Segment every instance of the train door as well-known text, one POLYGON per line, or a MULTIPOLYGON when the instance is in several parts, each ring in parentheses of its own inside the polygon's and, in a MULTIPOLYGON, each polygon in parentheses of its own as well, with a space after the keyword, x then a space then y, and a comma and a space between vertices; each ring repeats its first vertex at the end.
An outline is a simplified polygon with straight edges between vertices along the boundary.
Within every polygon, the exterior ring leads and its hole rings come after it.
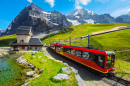
POLYGON ((60 54, 64 55, 63 54, 63 47, 60 47, 60 54))

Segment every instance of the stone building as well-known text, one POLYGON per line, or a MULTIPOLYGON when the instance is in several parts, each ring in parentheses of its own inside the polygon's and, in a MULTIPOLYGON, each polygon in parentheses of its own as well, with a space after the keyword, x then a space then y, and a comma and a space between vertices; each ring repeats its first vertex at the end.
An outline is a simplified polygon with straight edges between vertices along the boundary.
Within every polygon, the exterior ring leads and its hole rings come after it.
POLYGON ((10 43, 11 49, 12 50, 16 51, 21 50, 26 50, 26 51, 30 50, 37 51, 41 51, 43 46, 43 44, 40 40, 39 38, 32 38, 33 36, 32 27, 30 26, 19 26, 17 29, 16 36, 17 34, 17 38, 14 42, 10 43))

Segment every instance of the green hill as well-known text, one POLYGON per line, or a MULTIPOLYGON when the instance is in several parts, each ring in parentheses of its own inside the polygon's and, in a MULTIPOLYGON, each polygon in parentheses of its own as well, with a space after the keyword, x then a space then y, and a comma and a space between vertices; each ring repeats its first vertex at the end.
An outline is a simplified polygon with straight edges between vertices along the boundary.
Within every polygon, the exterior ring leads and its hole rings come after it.
POLYGON ((8 47, 9 45, 9 43, 14 42, 12 41, 16 40, 17 37, 14 33, 13 35, 9 35, 1 37, 0 38, 0 47, 8 47))
POLYGON ((69 39, 71 35, 71 39, 75 39, 74 38, 90 34, 90 33, 100 31, 107 30, 117 26, 130 26, 130 23, 114 23, 110 24, 86 24, 74 26, 71 26, 63 30, 59 33, 55 35, 53 33, 51 37, 51 34, 48 36, 41 39, 43 43, 49 44, 51 41, 58 40, 69 40, 69 39))

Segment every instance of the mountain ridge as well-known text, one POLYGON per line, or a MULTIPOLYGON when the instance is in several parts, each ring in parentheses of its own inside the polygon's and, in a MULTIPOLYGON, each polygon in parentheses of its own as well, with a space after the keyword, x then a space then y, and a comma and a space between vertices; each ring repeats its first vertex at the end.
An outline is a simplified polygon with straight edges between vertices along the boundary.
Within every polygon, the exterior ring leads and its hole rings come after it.
POLYGON ((92 11, 90 11, 86 9, 82 8, 83 9, 74 10, 76 11, 72 12, 71 13, 66 15, 66 16, 69 22, 70 21, 73 25, 84 24, 88 24, 103 23, 116 23, 115 18, 114 20, 114 16, 113 18, 110 14, 103 14, 99 15, 92 11), (73 22, 76 21, 77 23, 77 24, 73 22))
POLYGON ((36 5, 36 4, 33 3, 29 5, 24 8, 13 20, 10 24, 9 26, 4 33, 1 34, 4 35, 8 35, 15 34, 18 27, 21 26, 31 26, 33 27, 33 31, 36 32, 41 32, 48 31, 49 33, 49 30, 57 28, 57 29, 61 29, 61 30, 65 28, 66 27, 71 26, 71 23, 67 21, 66 17, 59 12, 57 11, 45 11, 36 5))
POLYGON ((46 11, 42 9, 38 6, 36 4, 32 3, 24 8, 12 21, 6 30, 2 32, 0 32, 0 36, 7 35, 15 34, 16 31, 19 26, 32 26, 34 32, 41 32, 50 33, 52 31, 59 30, 59 31, 64 29, 64 28, 68 27, 72 25, 86 24, 90 24, 105 23, 129 23, 130 21, 129 22, 128 17, 130 20, 130 11, 128 14, 119 16, 120 17, 115 18, 113 17, 109 14, 103 14, 99 15, 92 11, 90 11, 87 9, 81 8, 83 9, 78 9, 70 13, 71 14, 64 15, 61 13, 57 11, 46 11))

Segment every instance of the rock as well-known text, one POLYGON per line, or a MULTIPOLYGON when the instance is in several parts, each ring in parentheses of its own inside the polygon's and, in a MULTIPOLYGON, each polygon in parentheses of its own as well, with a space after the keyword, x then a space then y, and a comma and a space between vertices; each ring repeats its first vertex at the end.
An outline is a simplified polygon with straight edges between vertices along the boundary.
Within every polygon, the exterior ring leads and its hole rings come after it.
POLYGON ((64 63, 64 65, 69 66, 67 63, 64 63))
POLYGON ((58 80, 62 80, 69 79, 69 76, 66 74, 58 74, 52 78, 54 78, 54 79, 58 80))
POLYGON ((32 55, 35 55, 35 52, 33 52, 32 55))
POLYGON ((38 58, 41 58, 43 56, 38 56, 38 58))
POLYGON ((72 72, 70 71, 69 67, 64 67, 60 69, 62 70, 61 71, 66 73, 69 74, 72 72))
POLYGON ((72 67, 70 67, 75 74, 78 74, 78 70, 72 67))
POLYGON ((44 69, 43 67, 39 72, 39 74, 43 74, 42 73, 44 69))
POLYGON ((34 74, 36 72, 34 71, 30 71, 25 74, 28 76, 30 76, 34 74))

